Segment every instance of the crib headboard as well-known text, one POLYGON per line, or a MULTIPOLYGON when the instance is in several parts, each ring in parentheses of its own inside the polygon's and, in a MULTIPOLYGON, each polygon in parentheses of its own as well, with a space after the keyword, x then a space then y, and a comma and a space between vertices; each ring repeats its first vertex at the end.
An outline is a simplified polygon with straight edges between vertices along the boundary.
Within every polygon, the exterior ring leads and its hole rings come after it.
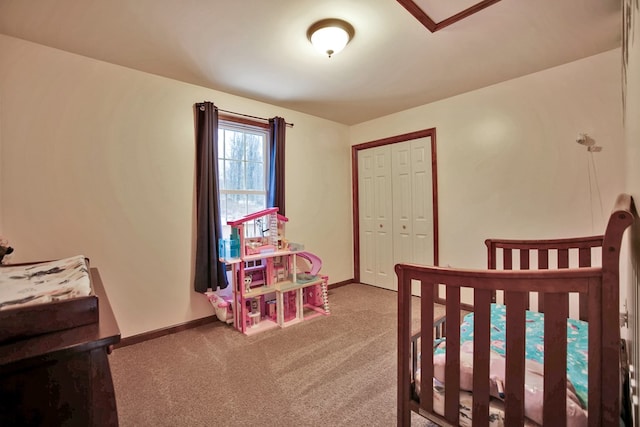
POLYGON ((619 294, 619 273, 620 251, 624 232, 634 220, 633 199, 624 193, 617 198, 604 235, 567 239, 535 240, 510 240, 490 239, 486 241, 489 260, 488 271, 398 264, 395 269, 398 276, 398 425, 410 425, 410 410, 432 413, 433 394, 430 382, 434 368, 423 355, 432 353, 434 306, 434 289, 439 286, 446 287, 447 391, 445 404, 446 420, 455 423, 458 418, 459 368, 459 334, 461 312, 460 292, 463 287, 473 289, 475 318, 473 397, 474 401, 473 421, 482 424, 486 417, 485 409, 488 404, 488 377, 490 308, 497 291, 504 293, 507 306, 507 344, 506 362, 512 386, 505 401, 507 420, 520 420, 523 415, 525 309, 529 309, 529 293, 538 293, 538 308, 547 309, 545 316, 545 348, 554 348, 554 352, 545 353, 544 370, 545 374, 544 420, 552 420, 563 410, 566 398, 566 320, 569 314, 569 294, 580 294, 580 317, 589 321, 589 425, 613 425, 619 417, 620 401, 620 379, 619 364, 614 362, 620 359, 619 294), (412 280, 421 281, 420 319, 422 366, 421 398, 417 402, 411 397, 410 360, 410 343, 412 333, 411 286, 412 280), (534 268, 530 266, 532 258, 536 260, 534 268))

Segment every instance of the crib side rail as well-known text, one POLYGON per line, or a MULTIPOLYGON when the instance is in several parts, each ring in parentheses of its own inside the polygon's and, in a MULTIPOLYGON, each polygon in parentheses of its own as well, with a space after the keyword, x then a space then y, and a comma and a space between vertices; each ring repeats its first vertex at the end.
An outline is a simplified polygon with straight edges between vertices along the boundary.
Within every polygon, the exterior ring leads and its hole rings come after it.
POLYGON ((459 425, 460 359, 460 288, 473 288, 475 318, 473 364, 473 425, 488 425, 489 407, 490 314, 493 291, 504 291, 507 304, 506 370, 509 380, 504 384, 506 425, 520 425, 524 421, 525 329, 525 314, 529 292, 545 293, 548 311, 545 315, 545 348, 554 348, 554 352, 545 352, 544 370, 547 378, 555 380, 544 387, 544 422, 557 426, 558 414, 566 412, 566 326, 568 293, 575 292, 587 295, 590 322, 589 337, 589 425, 600 425, 602 411, 615 414, 619 407, 619 395, 602 395, 602 344, 601 316, 612 313, 603 313, 600 303, 602 276, 602 269, 594 267, 575 269, 535 271, 503 271, 467 270, 399 264, 396 268, 398 285, 398 426, 410 425, 411 398, 411 280, 421 281, 421 391, 419 410, 433 414, 433 388, 431 383, 434 372, 433 351, 434 286, 442 285, 446 286, 446 324, 447 348, 446 357, 445 422, 455 425, 459 425))

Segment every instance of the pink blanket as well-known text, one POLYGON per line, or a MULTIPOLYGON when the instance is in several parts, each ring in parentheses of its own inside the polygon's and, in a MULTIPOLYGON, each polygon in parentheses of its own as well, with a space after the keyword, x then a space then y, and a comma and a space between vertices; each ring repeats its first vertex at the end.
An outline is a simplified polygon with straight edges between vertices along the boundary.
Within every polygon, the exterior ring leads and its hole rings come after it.
MULTIPOLYGON (((536 362, 526 359, 525 384, 525 416, 538 424, 542 424, 543 404, 543 366, 536 362)), ((468 341, 461 344, 460 353, 460 386, 462 390, 472 391, 473 385, 473 343, 468 341)), ((505 381, 505 358, 495 352, 491 352, 490 361, 490 394, 495 398, 503 400, 501 388, 505 381)), ((570 383, 568 383, 567 396, 567 427, 581 427, 587 425, 587 412, 581 407, 570 383)), ((445 385, 445 354, 436 354, 434 358, 434 377, 445 385)))

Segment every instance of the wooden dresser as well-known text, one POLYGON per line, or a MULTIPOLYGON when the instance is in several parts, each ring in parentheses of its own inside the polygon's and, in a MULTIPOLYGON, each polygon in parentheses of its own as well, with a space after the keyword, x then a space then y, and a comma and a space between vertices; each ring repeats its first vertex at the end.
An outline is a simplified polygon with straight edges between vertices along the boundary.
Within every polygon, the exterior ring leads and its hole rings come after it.
POLYGON ((97 269, 91 267, 90 272, 94 293, 98 296, 99 322, 44 334, 0 345, 0 426, 118 426, 116 403, 108 357, 113 345, 120 341, 120 332, 97 269))

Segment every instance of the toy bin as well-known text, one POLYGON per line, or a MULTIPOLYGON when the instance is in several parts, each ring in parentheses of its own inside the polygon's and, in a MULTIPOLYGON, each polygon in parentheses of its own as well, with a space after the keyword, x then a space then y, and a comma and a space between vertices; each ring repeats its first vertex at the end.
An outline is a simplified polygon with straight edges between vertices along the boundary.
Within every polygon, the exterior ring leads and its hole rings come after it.
POLYGON ((205 294, 212 305, 214 307, 215 313, 219 320, 228 323, 233 323, 233 318, 231 301, 224 299, 220 296, 212 292, 205 292, 205 294))
POLYGON ((240 244, 239 240, 235 239, 219 239, 219 257, 225 259, 236 258, 240 257, 240 244))

